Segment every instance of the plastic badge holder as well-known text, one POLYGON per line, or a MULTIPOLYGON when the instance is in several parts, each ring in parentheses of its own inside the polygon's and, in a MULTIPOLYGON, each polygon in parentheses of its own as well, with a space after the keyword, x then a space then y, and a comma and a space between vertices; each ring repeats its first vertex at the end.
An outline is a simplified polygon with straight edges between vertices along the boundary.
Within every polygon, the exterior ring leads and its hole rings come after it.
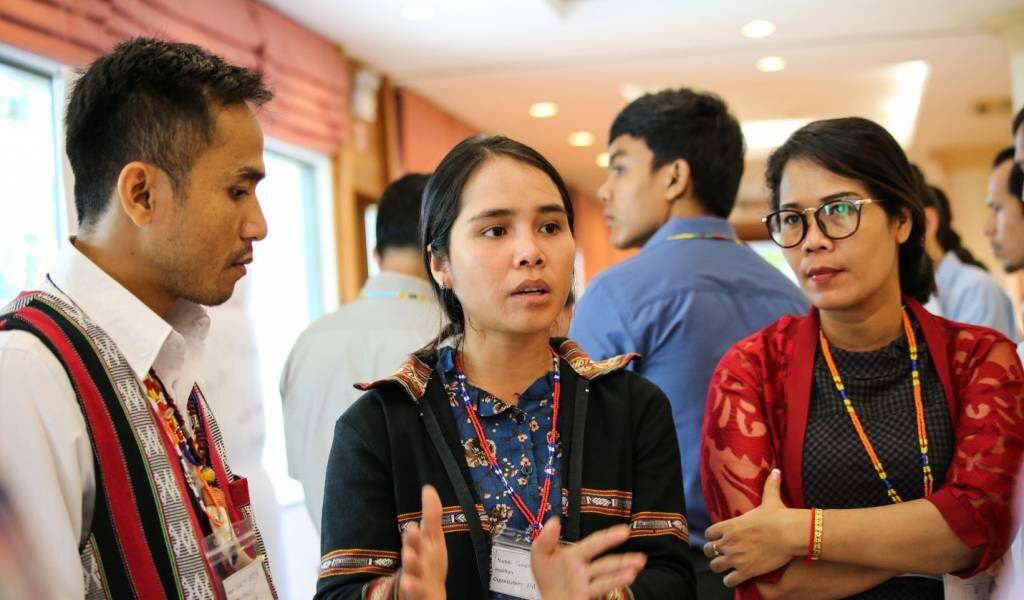
POLYGON ((244 598, 255 600, 272 599, 266 567, 265 556, 256 554, 256 535, 249 518, 232 524, 232 535, 225 532, 211 534, 204 539, 204 551, 214 577, 216 585, 221 588, 229 599, 244 598))
MULTIPOLYGON (((533 575, 530 563, 531 542, 529 532, 505 527, 492 541, 490 587, 494 600, 542 600, 533 575)), ((562 541, 561 545, 566 546, 574 544, 562 541)))

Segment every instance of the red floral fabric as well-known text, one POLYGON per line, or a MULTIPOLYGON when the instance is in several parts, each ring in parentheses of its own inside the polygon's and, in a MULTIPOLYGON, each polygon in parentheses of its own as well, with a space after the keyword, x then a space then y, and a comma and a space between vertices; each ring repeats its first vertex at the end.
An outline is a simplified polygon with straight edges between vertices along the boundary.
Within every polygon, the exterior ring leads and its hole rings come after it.
MULTIPOLYGON (((804 507, 802 475, 803 438, 806 426, 819 319, 815 308, 806 317, 786 317, 734 345, 722 358, 709 385, 702 440, 701 479, 712 522, 736 517, 759 505, 764 482, 773 467, 782 469, 784 499, 789 506, 804 507)), ((928 497, 967 547, 986 547, 978 566, 964 576, 983 570, 1004 554, 1010 541, 1012 497, 1024 447, 1024 375, 1014 344, 995 330, 954 322, 931 315, 912 299, 903 300, 919 322, 946 395, 956 437, 954 457, 944 484, 928 497)), ((739 597, 759 597, 752 583, 740 588, 739 597)), ((761 580, 778 580, 778 572, 761 580)))

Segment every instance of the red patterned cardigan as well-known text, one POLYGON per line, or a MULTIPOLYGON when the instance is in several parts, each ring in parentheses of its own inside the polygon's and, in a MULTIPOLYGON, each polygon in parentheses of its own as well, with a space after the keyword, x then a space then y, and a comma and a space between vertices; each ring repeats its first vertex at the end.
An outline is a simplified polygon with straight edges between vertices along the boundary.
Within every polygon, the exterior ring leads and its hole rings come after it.
MULTIPOLYGON (((786 317, 734 345, 721 359, 709 386, 702 439, 701 479, 712 522, 733 518, 759 505, 764 482, 773 467, 783 471, 783 497, 788 506, 803 507, 802 459, 819 325, 817 308, 804 317, 786 317)), ((962 541, 970 548, 986 547, 978 565, 964 576, 983 570, 1004 554, 1010 541, 1012 497, 1024 447, 1024 374, 1014 344, 995 330, 950 321, 930 314, 917 302, 905 296, 903 301, 920 325, 946 396, 955 433, 955 453, 944 484, 928 497, 962 541)), ((753 581, 738 587, 737 598, 760 598, 753 581)), ((763 583, 780 579, 782 570, 761 577, 763 583)))

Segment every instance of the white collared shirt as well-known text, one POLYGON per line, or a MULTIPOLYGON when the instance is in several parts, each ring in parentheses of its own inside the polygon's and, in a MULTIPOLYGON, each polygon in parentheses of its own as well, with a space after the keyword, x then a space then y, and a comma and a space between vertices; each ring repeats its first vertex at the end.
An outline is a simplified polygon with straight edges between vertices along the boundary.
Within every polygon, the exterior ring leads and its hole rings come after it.
POLYGON ((289 475, 302 483, 307 508, 318 532, 320 528, 326 470, 337 418, 364 393, 353 388, 353 383, 371 381, 391 375, 409 355, 419 349, 438 334, 442 320, 440 311, 428 281, 392 272, 383 272, 369 279, 362 289, 361 297, 315 322, 299 337, 283 370, 280 386, 282 401, 289 475))
MULTIPOLYGON (((82 598, 84 594, 83 576, 78 548, 88 538, 85 530, 94 510, 96 483, 91 446, 83 417, 70 381, 59 361, 34 335, 21 331, 5 331, 0 335, 0 480, 33 546, 39 570, 53 598, 82 598)), ((140 383, 152 367, 184 414, 187 397, 198 378, 203 342, 210 323, 204 309, 190 302, 178 301, 165 321, 69 243, 61 251, 56 267, 38 289, 66 299, 79 307, 98 326, 103 329, 125 357, 140 383)))

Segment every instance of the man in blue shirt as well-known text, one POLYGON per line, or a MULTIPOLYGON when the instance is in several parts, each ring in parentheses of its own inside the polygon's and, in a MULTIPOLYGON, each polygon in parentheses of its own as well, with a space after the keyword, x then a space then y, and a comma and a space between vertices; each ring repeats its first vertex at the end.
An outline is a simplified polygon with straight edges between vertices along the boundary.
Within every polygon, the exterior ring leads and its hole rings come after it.
POLYGON ((700 483, 699 460, 701 429, 708 383, 718 361, 731 345, 787 314, 803 314, 809 306, 797 287, 748 247, 739 243, 726 219, 733 208, 744 165, 744 143, 739 124, 719 98, 680 88, 646 95, 629 104, 616 118, 609 133, 609 176, 598 192, 614 245, 619 249, 642 247, 640 254, 604 271, 591 282, 577 307, 570 334, 591 355, 602 358, 626 352, 639 352, 643 359, 635 369, 661 387, 671 401, 681 456, 693 562, 698 576, 699 598, 732 598, 732 592, 723 585, 721 576, 711 572, 701 549, 710 522, 700 483))

